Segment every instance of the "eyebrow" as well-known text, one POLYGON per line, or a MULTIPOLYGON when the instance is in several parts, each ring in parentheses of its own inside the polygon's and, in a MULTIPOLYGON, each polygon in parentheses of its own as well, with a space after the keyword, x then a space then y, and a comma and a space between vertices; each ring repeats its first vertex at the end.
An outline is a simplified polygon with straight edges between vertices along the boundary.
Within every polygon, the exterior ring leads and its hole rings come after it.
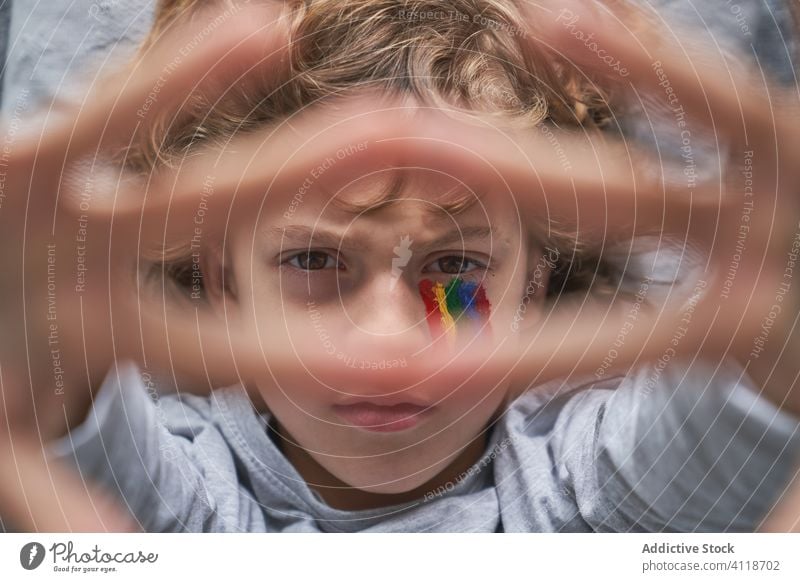
POLYGON ((488 226, 468 226, 466 227, 453 229, 436 238, 415 246, 415 250, 421 252, 425 252, 449 245, 462 245, 468 241, 480 241, 493 238, 493 229, 488 226))
POLYGON ((322 245, 333 248, 351 248, 357 250, 367 250, 370 246, 357 237, 348 236, 335 232, 303 225, 289 225, 285 227, 274 227, 270 228, 267 234, 269 238, 281 240, 281 247, 287 241, 306 246, 317 245, 322 245))
MULTIPOLYGON (((267 237, 280 240, 283 245, 287 240, 308 246, 312 244, 327 246, 333 248, 349 248, 357 250, 371 250, 375 247, 357 236, 350 236, 335 232, 303 225, 290 225, 285 227, 271 227, 267 233, 267 237)), ((480 241, 492 238, 494 230, 488 226, 467 226, 462 228, 455 228, 433 239, 416 244, 412 237, 412 243, 416 252, 428 252, 448 245, 463 244, 467 241, 480 241)))

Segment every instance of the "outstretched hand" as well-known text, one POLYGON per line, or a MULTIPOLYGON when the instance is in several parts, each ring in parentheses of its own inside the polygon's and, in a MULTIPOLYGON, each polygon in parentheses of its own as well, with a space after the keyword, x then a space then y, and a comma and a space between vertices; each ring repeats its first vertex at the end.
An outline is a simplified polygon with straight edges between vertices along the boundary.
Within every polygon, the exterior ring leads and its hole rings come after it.
MULTIPOLYGON (((49 464, 43 452, 47 442, 83 417, 100 378, 120 358, 133 358, 148 367, 176 372, 197 390, 256 379, 279 390, 282 378, 345 383, 356 381, 403 386, 445 381, 484 390, 511 377, 521 388, 553 376, 595 371, 625 324, 625 301, 554 308, 520 333, 495 329, 491 343, 449 347, 396 344, 391 348, 411 357, 410 366, 389 371, 354 370, 331 358, 305 332, 273 321, 267 335, 253 322, 227 322, 207 313, 202 305, 177 306, 145 292, 131 262, 148 243, 191 237, 201 192, 212 183, 213 195, 204 201, 204 235, 254 227, 263 213, 282 212, 312 170, 329 154, 357 144, 367 144, 333 166, 307 195, 325 196, 354 177, 382 168, 425 168, 455 176, 476 189, 514 198, 522 216, 553 217, 572 224, 588 244, 627 243, 643 233, 706 252, 701 293, 640 314, 612 363, 620 369, 670 353, 739 358, 770 399, 794 412, 800 411, 800 395, 784 381, 798 371, 780 358, 784 347, 794 345, 798 293, 792 279, 798 232, 797 165, 792 158, 800 135, 792 99, 762 77, 728 70, 721 56, 717 67, 699 69, 699 58, 646 23, 632 29, 608 17, 575 9, 532 14, 526 38, 569 57, 586 74, 612 85, 628 104, 650 93, 646 114, 665 113, 681 135, 704 136, 718 154, 720 179, 673 182, 653 153, 644 153, 633 144, 593 135, 558 134, 572 164, 566 170, 548 138, 494 125, 487 119, 464 119, 459 111, 421 107, 372 93, 302 112, 285 123, 234 140, 146 178, 108 172, 127 144, 138 138, 148 118, 176 115, 195 91, 218 96, 248 77, 278 70, 287 50, 278 15, 251 12, 232 18, 193 51, 181 51, 194 30, 183 30, 157 44, 123 75, 118 75, 71 114, 20 137, 13 145, 0 210, 0 241, 7 267, 0 287, 3 333, 0 337, 0 469, 0 512, 22 528, 39 530, 128 529, 136 526, 72 474, 49 464), (590 47, 574 31, 594 35, 590 47), (614 55, 614 68, 598 54, 614 55), (114 195, 100 197, 101 185, 114 195)), ((363 346, 366 355, 386 347, 363 346)))

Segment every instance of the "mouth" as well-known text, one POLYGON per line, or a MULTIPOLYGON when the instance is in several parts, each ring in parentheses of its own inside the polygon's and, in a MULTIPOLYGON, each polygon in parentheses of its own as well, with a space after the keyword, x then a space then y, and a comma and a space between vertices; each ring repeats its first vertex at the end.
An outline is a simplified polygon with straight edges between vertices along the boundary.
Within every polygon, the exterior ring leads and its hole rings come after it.
POLYGON ((333 409, 345 422, 355 427, 372 432, 398 432, 415 427, 427 417, 431 411, 432 407, 419 405, 411 403, 402 403, 391 405, 380 405, 369 402, 362 401, 344 405, 334 405, 333 409))

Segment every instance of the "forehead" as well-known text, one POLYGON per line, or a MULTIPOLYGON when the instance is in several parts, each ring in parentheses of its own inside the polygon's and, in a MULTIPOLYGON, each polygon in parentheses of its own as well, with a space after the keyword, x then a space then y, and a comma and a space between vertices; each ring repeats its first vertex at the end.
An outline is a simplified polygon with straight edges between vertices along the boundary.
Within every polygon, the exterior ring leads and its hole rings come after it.
POLYGON ((522 236, 521 222, 512 205, 497 203, 490 194, 472 191, 450 178, 439 176, 409 179, 398 177, 395 172, 360 179, 337 192, 323 196, 317 191, 316 197, 305 200, 290 213, 279 216, 277 220, 262 220, 257 236, 263 242, 283 248, 313 245, 362 252, 370 254, 393 248, 401 238, 413 240, 416 250, 436 250, 445 247, 457 249, 477 245, 487 251, 519 248, 522 236))
POLYGON ((270 210, 259 213, 256 228, 239 233, 251 246, 254 235, 260 243, 278 247, 311 245, 356 250, 370 254, 390 248, 402 237, 410 237, 422 249, 426 244, 433 249, 434 241, 453 248, 478 244, 487 249, 515 249, 529 236, 529 223, 523 221, 511 196, 471 189, 456 178, 429 171, 409 171, 405 169, 378 172, 362 176, 335 190, 329 189, 321 182, 294 195, 288 192, 280 200, 274 199, 270 210))
POLYGON ((512 196, 476 189, 453 176, 424 169, 395 169, 371 173, 357 178, 335 190, 323 187, 310 188, 300 196, 295 196, 290 203, 290 212, 282 213, 286 223, 298 220, 323 219, 340 222, 365 221, 377 223, 412 218, 419 221, 420 225, 433 225, 439 223, 456 223, 465 220, 475 221, 482 218, 485 223, 497 222, 506 225, 519 221, 519 214, 512 196))

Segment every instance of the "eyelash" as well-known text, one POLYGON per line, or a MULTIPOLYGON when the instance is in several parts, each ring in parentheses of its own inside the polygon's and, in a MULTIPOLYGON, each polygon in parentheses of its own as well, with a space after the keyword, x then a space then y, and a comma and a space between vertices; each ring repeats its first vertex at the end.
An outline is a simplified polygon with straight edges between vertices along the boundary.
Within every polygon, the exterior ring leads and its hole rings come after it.
POLYGON ((488 267, 481 262, 464 255, 458 255, 453 254, 440 257, 428 264, 425 269, 426 272, 440 273, 450 275, 459 275, 471 272, 480 269, 485 269, 488 267), (457 273, 446 273, 441 268, 441 262, 448 259, 454 259, 457 261, 461 260, 461 267, 457 273), (431 270, 430 265, 439 265, 439 270, 431 270), (462 268, 467 264, 471 264, 475 266, 470 269, 466 269, 462 268))
POLYGON ((298 253, 297 253, 285 259, 280 265, 286 265, 300 271, 307 272, 328 270, 327 269, 333 268, 327 265, 332 261, 335 263, 335 268, 342 269, 343 267, 336 256, 324 251, 316 250, 310 250, 298 253), (314 269, 304 268, 299 262, 302 257, 309 257, 312 255, 324 255, 325 259, 325 263, 324 266, 318 269, 314 269), (296 264, 292 263, 297 260, 296 264))
MULTIPOLYGON (((307 272, 328 270, 334 268, 328 264, 333 260, 336 264, 335 269, 343 269, 344 267, 336 256, 324 251, 316 250, 310 250, 294 254, 285 260, 280 264, 288 266, 299 271, 307 272), (303 257, 307 257, 307 263, 310 259, 310 255, 324 255, 325 261, 324 265, 316 269, 311 269, 303 267, 300 261, 303 257)), ((480 269, 486 269, 488 265, 464 255, 451 254, 442 256, 434 260, 425 267, 424 272, 429 272, 453 275, 459 275, 471 272, 480 269), (461 267, 457 273, 446 273, 442 268, 441 262, 449 259, 454 259, 461 262, 461 267), (463 265, 473 265, 472 268, 465 269, 463 265), (430 269, 433 265, 438 266, 438 269, 430 269)))

